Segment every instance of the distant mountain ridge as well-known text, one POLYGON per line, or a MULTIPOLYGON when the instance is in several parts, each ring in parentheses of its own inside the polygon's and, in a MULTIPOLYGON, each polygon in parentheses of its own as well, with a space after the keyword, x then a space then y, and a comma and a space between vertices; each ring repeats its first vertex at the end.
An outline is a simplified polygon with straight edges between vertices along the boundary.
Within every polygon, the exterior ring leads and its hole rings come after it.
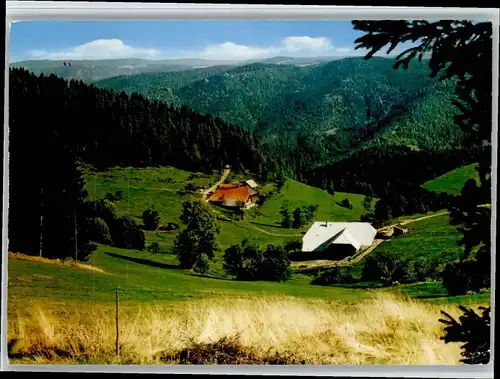
POLYGON ((62 66, 54 70, 56 62, 42 61, 16 63, 24 66, 34 65, 46 74, 52 73, 67 78, 78 78, 95 75, 96 70, 111 77, 99 80, 87 80, 100 88, 141 94, 152 100, 159 100, 179 108, 184 104, 197 112, 210 114, 256 133, 269 151, 285 161, 292 161, 302 172, 305 164, 311 168, 331 163, 361 149, 380 148, 386 146, 402 146, 417 150, 439 151, 460 148, 464 133, 452 121, 457 112, 452 102, 455 98, 453 81, 441 82, 430 77, 428 62, 412 62, 407 70, 393 70, 394 59, 375 57, 367 61, 361 57, 337 58, 333 57, 295 58, 277 56, 273 58, 242 62, 191 60, 150 61, 138 59, 100 61, 97 68, 95 61, 81 61, 88 68, 80 73, 79 62, 74 60, 71 68, 62 66))
POLYGON ((125 75, 135 75, 145 73, 151 73, 185 71, 194 69, 218 66, 224 66, 233 67, 253 63, 260 62, 272 64, 292 64, 297 65, 316 64, 331 60, 338 59, 334 57, 303 58, 287 57, 275 57, 267 59, 237 60, 213 60, 198 58, 182 58, 158 60, 153 60, 137 58, 128 58, 93 60, 74 60, 70 59, 62 60, 27 60, 9 63, 10 68, 24 68, 29 70, 36 74, 54 74, 65 79, 73 79, 82 80, 86 82, 91 82, 113 77, 125 75), (64 61, 71 62, 71 67, 64 66, 64 61))
POLYGON ((295 150, 299 144, 308 146, 319 153, 315 160, 322 164, 356 149, 386 145, 401 145, 419 149, 439 150, 452 149, 460 145, 462 133, 452 121, 457 109, 451 104, 454 97, 454 82, 440 82, 430 77, 427 62, 413 62, 407 70, 393 70, 393 59, 376 58, 366 61, 361 57, 356 57, 325 61, 309 59, 315 64, 305 65, 306 59, 288 65, 283 57, 276 57, 270 60, 236 66, 219 66, 180 72, 169 72, 109 78, 95 83, 98 87, 120 91, 140 93, 152 99, 164 101, 179 106, 185 104, 199 112, 211 114, 256 132, 271 149, 282 152, 295 150))

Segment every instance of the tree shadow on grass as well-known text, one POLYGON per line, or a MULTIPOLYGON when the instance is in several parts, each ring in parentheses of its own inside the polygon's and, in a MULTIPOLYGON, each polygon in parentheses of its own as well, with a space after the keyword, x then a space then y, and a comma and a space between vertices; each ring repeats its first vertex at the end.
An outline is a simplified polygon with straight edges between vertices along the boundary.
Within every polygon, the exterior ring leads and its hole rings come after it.
POLYGON ((189 276, 204 278, 219 280, 224 281, 234 281, 233 279, 225 277, 214 275, 216 274, 206 274, 191 272, 193 273, 188 273, 189 276))
POLYGON ((413 296, 413 298, 418 299, 432 299, 441 298, 445 298, 449 297, 449 295, 443 294, 436 294, 434 295, 423 295, 413 296))
POLYGON ((136 258, 108 252, 105 253, 105 254, 112 257, 121 259, 140 264, 146 265, 152 267, 167 269, 178 269, 181 268, 177 265, 170 264, 166 263, 156 262, 141 258, 136 258))
POLYGON ((282 227, 279 223, 279 222, 274 223, 276 224, 268 224, 256 222, 251 221, 253 222, 251 223, 257 225, 261 226, 274 228, 283 230, 287 230, 286 229, 282 227))

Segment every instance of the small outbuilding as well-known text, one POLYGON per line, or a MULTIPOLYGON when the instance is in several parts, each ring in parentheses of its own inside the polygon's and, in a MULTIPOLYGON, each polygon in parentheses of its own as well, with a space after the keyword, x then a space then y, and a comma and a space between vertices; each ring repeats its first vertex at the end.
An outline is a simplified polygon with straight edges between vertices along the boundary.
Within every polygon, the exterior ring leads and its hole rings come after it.
POLYGON ((245 182, 250 188, 254 189, 258 187, 258 185, 254 180, 250 179, 245 182))
POLYGON ((401 225, 395 225, 394 228, 394 234, 395 236, 407 234, 408 233, 408 229, 405 227, 401 225))

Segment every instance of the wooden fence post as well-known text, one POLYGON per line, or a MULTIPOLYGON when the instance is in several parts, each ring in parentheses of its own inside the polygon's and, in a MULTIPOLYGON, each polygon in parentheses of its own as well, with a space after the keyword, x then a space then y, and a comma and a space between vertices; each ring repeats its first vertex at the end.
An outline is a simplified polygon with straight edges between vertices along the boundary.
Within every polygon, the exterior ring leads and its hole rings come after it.
POLYGON ((119 353, 119 311, 118 294, 118 290, 116 290, 116 314, 115 320, 116 332, 116 341, 115 346, 116 354, 118 357, 119 353))

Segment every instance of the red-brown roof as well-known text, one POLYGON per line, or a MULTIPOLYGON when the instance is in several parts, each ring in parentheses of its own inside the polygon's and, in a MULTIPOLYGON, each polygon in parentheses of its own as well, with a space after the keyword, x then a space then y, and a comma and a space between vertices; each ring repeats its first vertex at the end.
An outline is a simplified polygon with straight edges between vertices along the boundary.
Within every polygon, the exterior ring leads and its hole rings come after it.
POLYGON ((246 202, 250 196, 254 194, 247 186, 243 186, 225 185, 221 185, 214 194, 210 195, 209 201, 220 202, 225 200, 229 200, 246 202))

